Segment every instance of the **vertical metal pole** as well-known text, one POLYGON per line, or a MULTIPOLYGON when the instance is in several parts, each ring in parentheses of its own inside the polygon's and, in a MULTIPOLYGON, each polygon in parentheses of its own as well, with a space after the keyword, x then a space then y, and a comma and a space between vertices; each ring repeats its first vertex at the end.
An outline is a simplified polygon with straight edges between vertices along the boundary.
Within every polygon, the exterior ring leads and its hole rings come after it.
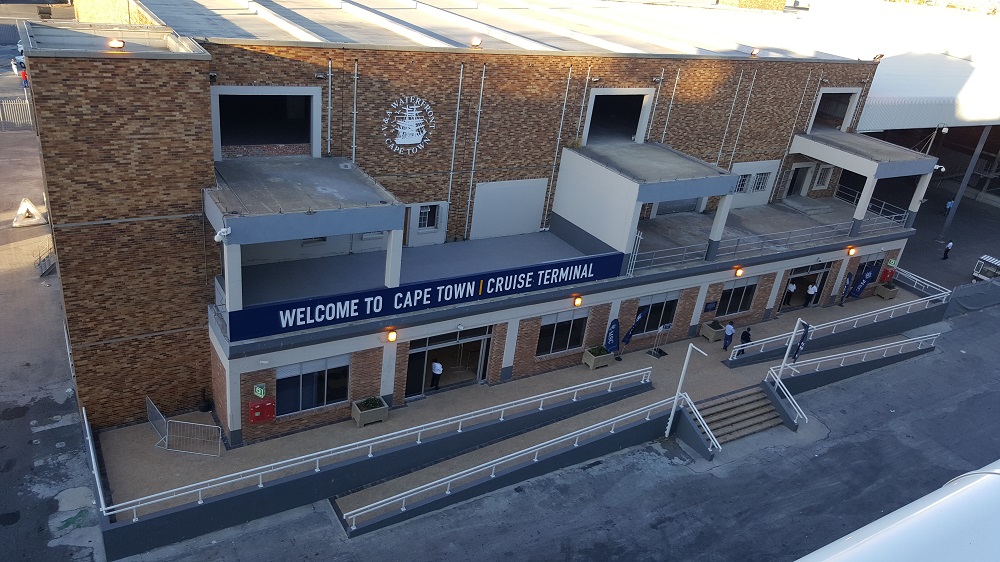
POLYGON ((671 111, 674 105, 674 101, 679 80, 680 70, 679 68, 676 74, 672 93, 670 102, 668 108, 664 126, 661 137, 661 144, 665 144, 665 137, 667 130, 668 125, 671 111))
POLYGON ((707 357, 707 354, 692 344, 689 343, 681 374, 672 405, 667 428, 665 433, 665 437, 669 437, 671 431, 676 410, 682 391, 683 382, 684 382, 691 355, 691 351, 695 350, 707 357))
POLYGON ((648 126, 646 128, 645 140, 648 141, 649 139, 652 125, 655 120, 655 115, 657 107, 665 71, 665 68, 661 68, 661 74, 658 81, 655 95, 648 126))
POLYGON ((455 162, 457 146, 457 138, 459 123, 462 88, 464 73, 464 63, 460 63, 460 71, 458 85, 458 92, 456 104, 456 112, 453 136, 453 147, 451 157, 451 161, 449 177, 447 201, 450 206, 452 189, 455 170, 455 162))
POLYGON ((351 158, 352 162, 356 162, 356 144, 357 122, 357 101, 358 79, 358 62, 356 58, 354 65, 354 87, 353 98, 352 121, 352 147, 351 158))
POLYGON ((800 317, 796 319, 796 323, 791 335, 782 361, 779 367, 778 377, 779 381, 787 364, 788 357, 793 343, 797 334, 800 322, 802 322, 800 317))
POLYGON ((987 139, 991 131, 992 125, 987 125, 984 128, 976 148, 969 163, 955 198, 954 204, 950 210, 947 217, 943 229, 937 240, 943 242, 953 220, 968 184, 970 180, 976 164, 981 154, 987 139))
POLYGON ((332 59, 328 57, 328 69, 327 76, 328 80, 327 91, 327 154, 329 157, 331 150, 331 141, 332 135, 331 124, 332 102, 332 59))
POLYGON ((754 71, 748 93, 747 99, 742 117, 736 134, 729 164, 727 169, 731 169, 734 161, 737 148, 742 129, 752 96, 754 86, 757 72, 755 69, 754 71))
POLYGON ((481 117, 482 107, 482 102, 484 94, 485 77, 487 65, 484 63, 482 73, 480 94, 477 109, 477 113, 476 128, 473 147, 473 153, 470 174, 470 184, 468 193, 465 226, 463 237, 468 239, 471 210, 471 203, 473 195, 474 182, 474 178, 476 170, 476 164, 481 117))
POLYGON ((739 91, 741 86, 744 70, 741 69, 736 90, 730 113, 727 120, 727 124, 724 132, 715 164, 717 166, 721 160, 721 158, 731 122, 732 116, 735 110, 736 103, 738 99, 739 91))
POLYGON ((583 95, 581 102, 580 112, 578 118, 578 125, 576 133, 576 140, 580 139, 580 133, 583 122, 582 120, 587 98, 587 91, 590 81, 591 67, 588 66, 587 74, 585 79, 583 95))

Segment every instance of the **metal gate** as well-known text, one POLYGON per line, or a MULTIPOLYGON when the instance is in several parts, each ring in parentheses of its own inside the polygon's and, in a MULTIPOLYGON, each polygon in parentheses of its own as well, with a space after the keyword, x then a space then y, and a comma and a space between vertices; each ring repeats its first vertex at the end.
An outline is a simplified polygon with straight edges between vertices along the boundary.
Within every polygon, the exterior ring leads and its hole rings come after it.
POLYGON ((28 101, 24 99, 10 98, 4 98, 0 100, 0 131, 25 130, 31 130, 33 127, 32 117, 28 101))
POLYGON ((160 438, 156 446, 164 449, 195 454, 214 456, 221 456, 221 430, 218 426, 173 420, 167 420, 147 395, 146 402, 147 418, 160 438))

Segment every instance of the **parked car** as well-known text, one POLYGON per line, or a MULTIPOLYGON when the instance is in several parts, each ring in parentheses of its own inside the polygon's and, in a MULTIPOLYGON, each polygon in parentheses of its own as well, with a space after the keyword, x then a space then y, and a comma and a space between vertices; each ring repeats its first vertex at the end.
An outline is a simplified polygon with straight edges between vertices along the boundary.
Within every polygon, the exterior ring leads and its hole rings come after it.
POLYGON ((14 57, 14 59, 19 68, 24 69, 26 68, 24 56, 22 55, 18 55, 14 57))
POLYGON ((24 50, 22 41, 19 40, 17 43, 17 47, 18 53, 19 55, 23 55, 24 50))

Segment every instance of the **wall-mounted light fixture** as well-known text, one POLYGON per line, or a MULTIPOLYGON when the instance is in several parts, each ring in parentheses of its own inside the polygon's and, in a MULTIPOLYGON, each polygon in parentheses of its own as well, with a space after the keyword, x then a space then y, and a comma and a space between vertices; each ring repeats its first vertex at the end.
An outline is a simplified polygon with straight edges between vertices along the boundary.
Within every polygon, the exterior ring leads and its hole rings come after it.
POLYGON ((853 256, 857 253, 857 249, 856 248, 852 246, 848 246, 847 249, 847 253, 849 256, 853 256))
POLYGON ((573 299, 573 306, 575 307, 579 307, 583 304, 583 300, 581 296, 575 296, 573 299))
POLYGON ((316 72, 314 76, 317 79, 323 79, 327 78, 327 74, 322 72, 316 72))
POLYGON ((215 72, 209 72, 208 76, 209 76, 210 85, 211 84, 215 84, 217 81, 217 73, 215 72))
POLYGON ((595 83, 600 81, 602 79, 599 77, 592 77, 590 81, 595 83))
POLYGON ((751 57, 755 57, 760 53, 761 49, 756 47, 751 49, 750 54, 751 57))
POLYGON ((877 54, 873 59, 874 62, 878 62, 886 55, 882 54, 877 54))
POLYGON ((389 330, 386 335, 386 340, 391 343, 396 341, 397 339, 397 332, 394 330, 389 330))
POLYGON ((223 242, 230 233, 231 235, 231 230, 230 226, 225 228, 221 229, 215 234, 214 239, 217 242, 223 242))
POLYGON ((658 84, 662 83, 662 78, 660 77, 653 77, 652 80, 652 82, 658 84))
POLYGON ((464 325, 460 323, 456 325, 456 328, 459 332, 460 331, 464 329, 464 325))
POLYGON ((120 39, 110 39, 107 44, 110 49, 121 51, 125 49, 125 42, 120 39))
POLYGON ((736 277, 741 277, 744 275, 745 271, 742 267, 736 266, 734 269, 734 273, 736 277))
POLYGON ((935 165, 934 167, 934 171, 942 172, 942 173, 946 171, 946 170, 945 166, 941 165, 935 165))
POLYGON ((481 37, 477 36, 473 36, 470 40, 470 47, 473 49, 480 49, 483 41, 481 37))

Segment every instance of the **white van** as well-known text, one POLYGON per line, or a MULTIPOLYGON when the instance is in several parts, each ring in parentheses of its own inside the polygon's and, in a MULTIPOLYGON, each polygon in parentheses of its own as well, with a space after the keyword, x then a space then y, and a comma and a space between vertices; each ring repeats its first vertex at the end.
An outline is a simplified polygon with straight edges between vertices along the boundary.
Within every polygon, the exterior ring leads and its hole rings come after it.
POLYGON ((1000 259, 987 255, 983 255, 978 260, 974 268, 973 275, 973 282, 977 282, 981 280, 988 281, 1000 276, 1000 259))

